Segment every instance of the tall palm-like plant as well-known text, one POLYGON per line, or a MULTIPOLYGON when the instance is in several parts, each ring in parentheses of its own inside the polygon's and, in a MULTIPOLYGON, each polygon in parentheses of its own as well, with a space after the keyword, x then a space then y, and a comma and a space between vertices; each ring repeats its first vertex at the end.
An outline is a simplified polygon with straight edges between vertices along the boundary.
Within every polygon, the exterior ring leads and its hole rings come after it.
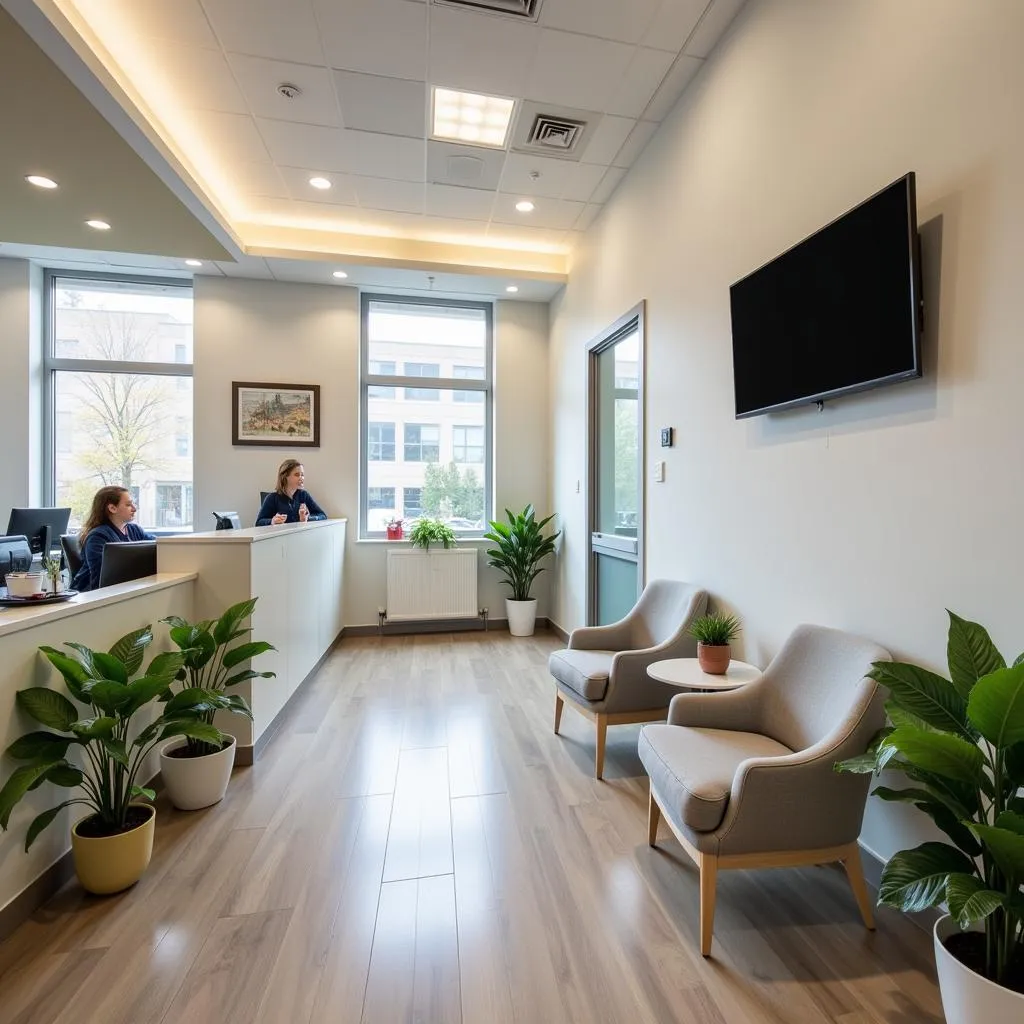
POLYGON ((533 581, 544 569, 539 563, 554 551, 555 541, 560 531, 547 536, 543 534, 544 527, 555 517, 549 516, 540 521, 536 520, 534 507, 528 504, 523 512, 517 514, 505 509, 508 522, 494 521, 489 522, 490 530, 483 537, 497 546, 486 551, 489 557, 488 565, 499 569, 512 590, 511 598, 515 601, 529 601, 533 581))
POLYGON ((879 902, 910 912, 945 904, 962 929, 984 921, 984 941, 979 943, 977 971, 993 982, 1024 991, 1024 771, 1024 653, 1009 667, 983 627, 951 613, 947 650, 950 679, 914 665, 891 662, 876 663, 870 676, 889 689, 891 697, 886 706, 890 723, 875 738, 868 754, 837 764, 836 770, 863 773, 899 770, 913 784, 900 790, 881 785, 872 792, 881 799, 910 803, 929 815, 951 842, 926 842, 914 849, 898 852, 888 861, 881 878, 879 902))

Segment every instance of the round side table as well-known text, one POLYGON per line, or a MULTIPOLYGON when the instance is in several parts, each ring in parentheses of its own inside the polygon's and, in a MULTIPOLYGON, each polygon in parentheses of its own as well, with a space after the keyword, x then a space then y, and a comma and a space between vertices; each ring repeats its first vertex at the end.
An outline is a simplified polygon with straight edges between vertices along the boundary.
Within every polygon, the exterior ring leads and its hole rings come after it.
POLYGON ((647 672, 650 677, 658 681, 682 688, 707 691, 724 691, 736 689, 757 680, 763 674, 756 666, 740 661, 732 660, 726 674, 709 674, 702 671, 697 658, 681 658, 658 661, 648 666, 647 672))

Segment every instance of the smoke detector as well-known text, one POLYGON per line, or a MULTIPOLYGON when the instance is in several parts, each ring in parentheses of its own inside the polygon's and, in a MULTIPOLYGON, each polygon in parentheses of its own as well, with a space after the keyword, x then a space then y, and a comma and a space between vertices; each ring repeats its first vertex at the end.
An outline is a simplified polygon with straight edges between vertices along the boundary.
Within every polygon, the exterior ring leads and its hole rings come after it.
POLYGON ((302 94, 302 89, 298 86, 284 81, 277 86, 277 91, 280 95, 289 100, 296 98, 302 94))

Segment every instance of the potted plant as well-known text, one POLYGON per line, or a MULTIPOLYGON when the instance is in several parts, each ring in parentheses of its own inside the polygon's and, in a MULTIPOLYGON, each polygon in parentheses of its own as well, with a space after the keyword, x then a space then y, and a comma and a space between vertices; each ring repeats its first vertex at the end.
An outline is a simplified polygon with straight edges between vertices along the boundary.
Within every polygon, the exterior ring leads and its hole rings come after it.
POLYGON ((234 671, 243 662, 275 648, 269 642, 248 640, 235 643, 251 633, 251 629, 240 624, 252 614, 257 598, 230 606, 218 619, 193 624, 175 615, 161 620, 170 626, 170 637, 181 653, 182 662, 176 678, 180 685, 176 692, 165 694, 165 717, 175 721, 185 719, 202 723, 208 728, 204 735, 183 735, 165 744, 160 751, 161 776, 173 805, 183 810, 194 810, 219 802, 225 794, 233 766, 236 748, 236 737, 222 734, 214 726, 214 715, 221 710, 253 719, 251 709, 243 696, 227 693, 228 689, 253 678, 273 678, 274 671, 258 672, 250 668, 234 671))
POLYGON ((63 588, 62 564, 60 558, 53 558, 47 555, 42 558, 42 568, 49 581, 50 585, 51 593, 55 595, 61 593, 63 588))
POLYGON ((71 837, 74 863, 81 885, 93 894, 115 893, 133 884, 146 871, 152 851, 154 808, 148 803, 156 794, 139 783, 148 755, 161 740, 179 734, 207 740, 216 730, 202 722, 162 716, 132 737, 137 714, 167 690, 182 664, 181 653, 158 653, 139 676, 144 653, 154 637, 150 625, 120 638, 107 653, 95 652, 80 643, 66 643, 70 655, 51 647, 39 648, 60 673, 72 700, 57 690, 36 686, 16 692, 17 707, 48 730, 27 732, 8 747, 6 754, 24 763, 11 774, 0 792, 0 826, 7 830, 12 811, 27 793, 48 782, 80 793, 36 816, 27 828, 25 851, 66 806, 83 805, 89 812, 72 826, 71 837), (88 709, 81 716, 73 701, 88 709), (69 750, 79 754, 72 761, 69 750))
POLYGON ((544 527, 555 517, 549 516, 537 522, 533 505, 527 505, 521 513, 516 514, 506 509, 507 522, 490 521, 490 530, 483 537, 498 546, 488 550, 489 560, 487 564, 500 570, 511 589, 511 597, 506 599, 506 610, 511 636, 530 636, 534 632, 536 616, 536 599, 529 596, 533 581, 544 569, 539 563, 554 550, 559 530, 547 536, 543 533, 544 527))
POLYGON ((699 664, 702 671, 709 674, 723 675, 727 672, 731 659, 731 642, 739 633, 741 629, 740 621, 736 616, 717 613, 710 613, 694 619, 689 630, 690 634, 697 639, 697 655, 699 664))
POLYGON ((393 517, 385 523, 386 537, 387 540, 399 540, 403 539, 403 520, 398 517, 393 517))
POLYGON ((418 520, 411 531, 408 539, 413 546, 429 550, 430 543, 441 544, 446 549, 457 546, 457 539, 453 530, 441 520, 427 517, 418 520))
POLYGON ((875 738, 867 754, 838 764, 836 770, 866 773, 884 770, 902 772, 912 784, 899 790, 880 785, 872 792, 881 799, 911 803, 929 815, 950 842, 931 841, 892 855, 882 873, 878 901, 908 912, 945 905, 949 911, 934 926, 934 944, 942 1003, 948 1024, 987 1024, 1024 1020, 1024 795, 1024 654, 1009 667, 983 627, 950 613, 947 652, 950 679, 911 664, 876 662, 870 676, 889 689, 888 724, 875 738))

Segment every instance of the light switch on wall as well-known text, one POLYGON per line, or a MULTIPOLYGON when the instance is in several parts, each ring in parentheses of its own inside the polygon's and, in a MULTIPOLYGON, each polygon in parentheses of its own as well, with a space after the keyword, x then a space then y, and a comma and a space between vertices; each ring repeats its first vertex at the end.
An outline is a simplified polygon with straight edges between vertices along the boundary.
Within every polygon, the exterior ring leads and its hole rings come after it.
POLYGON ((656 460, 653 465, 653 478, 655 482, 663 482, 665 475, 665 462, 662 460, 656 460))

